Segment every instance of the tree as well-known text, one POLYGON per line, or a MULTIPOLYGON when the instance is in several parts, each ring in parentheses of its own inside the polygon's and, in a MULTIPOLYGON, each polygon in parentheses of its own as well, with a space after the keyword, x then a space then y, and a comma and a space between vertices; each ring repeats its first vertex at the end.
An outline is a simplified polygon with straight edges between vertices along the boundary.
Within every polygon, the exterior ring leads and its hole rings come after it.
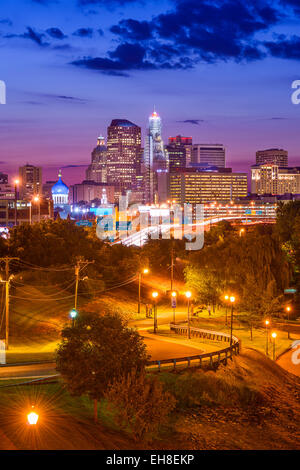
POLYGON ((94 400, 95 421, 97 421, 97 415, 98 401, 102 398, 110 383, 124 374, 128 374, 133 369, 139 371, 143 369, 148 358, 145 345, 141 337, 135 330, 127 328, 119 316, 112 314, 97 315, 87 312, 80 316, 73 327, 65 327, 62 332, 62 341, 58 347, 56 357, 57 369, 61 374, 70 393, 77 396, 87 395, 94 400))
POLYGON ((135 438, 143 438, 147 434, 153 434, 158 430, 159 426, 167 422, 168 417, 170 413, 176 406, 176 401, 172 394, 165 391, 162 383, 154 376, 146 376, 145 372, 139 373, 134 370, 131 373, 113 381, 106 392, 105 397, 109 403, 108 407, 113 410, 115 419, 118 425, 129 427, 135 438))

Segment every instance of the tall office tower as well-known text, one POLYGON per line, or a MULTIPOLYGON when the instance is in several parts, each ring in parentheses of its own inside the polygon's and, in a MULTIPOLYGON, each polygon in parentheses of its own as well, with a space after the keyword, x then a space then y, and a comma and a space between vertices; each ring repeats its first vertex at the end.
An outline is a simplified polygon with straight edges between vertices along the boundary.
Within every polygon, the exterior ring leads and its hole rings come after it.
POLYGON ((0 172, 0 184, 8 184, 8 175, 2 172, 0 172))
POLYGON ((265 150, 257 151, 256 154, 256 163, 257 165, 268 164, 272 164, 277 165, 281 167, 287 167, 288 165, 288 151, 281 149, 267 149, 265 150))
POLYGON ((219 201, 229 201, 233 199, 247 196, 247 173, 232 173, 230 169, 221 169, 213 171, 205 171, 192 168, 188 168, 184 170, 178 170, 170 174, 169 193, 171 199, 181 204, 188 203, 192 204, 219 201))
POLYGON ((287 193, 298 194, 300 193, 300 167, 288 168, 290 167, 280 167, 277 165, 267 163, 262 165, 253 165, 251 168, 251 192, 255 194, 264 195, 262 194, 282 195, 287 193))
POLYGON ((107 183, 119 186, 122 191, 135 189, 137 184, 136 177, 140 174, 141 168, 141 156, 142 152, 141 145, 141 128, 128 120, 122 119, 114 119, 108 128, 106 165, 107 171, 107 183))
POLYGON ((169 137, 168 142, 169 142, 165 149, 167 153, 168 157, 169 165, 169 172, 175 171, 178 168, 182 169, 190 165, 191 160, 192 142, 192 137, 183 137, 179 135, 175 137, 169 137))
POLYGON ((145 199, 146 202, 157 202, 159 199, 159 187, 158 179, 162 182, 163 179, 167 180, 168 164, 167 156, 165 151, 161 133, 162 126, 161 119, 156 111, 154 111, 149 118, 149 124, 148 131, 145 142, 144 157, 145 199), (158 173, 160 174, 159 178, 157 177, 158 173))
POLYGON ((192 157, 191 161, 194 163, 206 164, 210 166, 214 166, 220 168, 225 168, 225 147, 220 144, 194 144, 192 148, 192 157))
POLYGON ((33 195, 42 195, 42 168, 27 164, 24 166, 19 168, 20 186, 20 197, 24 199, 31 199, 33 195))
POLYGON ((105 137, 99 136, 97 140, 97 145, 92 152, 91 157, 91 163, 86 171, 86 180, 91 181, 99 183, 107 183, 107 148, 105 144, 105 137))

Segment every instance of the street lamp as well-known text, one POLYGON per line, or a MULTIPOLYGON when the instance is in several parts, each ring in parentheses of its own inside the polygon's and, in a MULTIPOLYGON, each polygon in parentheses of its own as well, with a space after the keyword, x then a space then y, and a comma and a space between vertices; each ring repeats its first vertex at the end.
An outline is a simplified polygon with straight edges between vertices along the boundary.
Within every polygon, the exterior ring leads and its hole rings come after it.
POLYGON ((236 300, 234 296, 230 296, 229 301, 230 299, 231 305, 231 318, 230 335, 230 346, 232 346, 232 341, 233 325, 233 308, 235 300, 236 300))
POLYGON ((240 238, 245 231, 244 227, 243 229, 242 227, 239 232, 239 233, 240 238))
POLYGON ((76 309, 74 308, 70 311, 70 315, 69 313, 71 320, 72 318, 72 326, 74 326, 76 317, 77 317, 78 313, 76 309))
POLYGON ((269 334, 269 328, 268 330, 270 322, 269 320, 265 320, 266 330, 266 354, 268 357, 268 350, 269 334))
POLYGON ((171 294, 172 299, 171 299, 173 311, 173 322, 175 325, 175 311, 177 303, 176 300, 177 296, 177 292, 176 291, 172 291, 171 294))
POLYGON ((275 353, 275 341, 277 336, 276 332, 273 332, 271 335, 273 339, 273 359, 275 362, 275 356, 276 358, 275 353))
POLYGON ((149 273, 149 269, 148 268, 144 268, 143 270, 139 272, 139 276, 138 277, 139 281, 138 286, 138 313, 140 313, 141 301, 141 284, 142 274, 147 274, 149 273))
POLYGON ((155 292, 152 292, 153 303, 154 315, 154 332, 156 335, 157 331, 157 304, 158 292, 154 291, 155 292))
MULTIPOLYGON (((288 316, 288 323, 289 321, 289 316, 291 309, 291 307, 289 306, 287 306, 286 309, 288 316)), ((290 339, 290 337, 289 324, 287 325, 288 335, 288 339, 290 339)))
POLYGON ((229 299, 229 295, 226 294, 224 297, 225 301, 225 309, 226 323, 226 327, 228 323, 227 314, 227 302, 229 299))
MULTIPOLYGON (((34 412, 36 411, 32 411, 27 414, 27 421, 29 425, 36 425, 38 421, 39 417, 38 413, 34 412)), ((34 406, 32 406, 32 409, 34 409, 34 406)))
POLYGON ((38 204, 38 222, 40 222, 40 218, 41 214, 40 209, 40 199, 39 195, 35 195, 37 196, 34 196, 33 201, 38 204))
POLYGON ((15 179, 14 182, 15 198, 14 216, 15 220, 15 227, 17 224, 17 208, 18 192, 18 185, 20 184, 20 180, 19 179, 15 179))
POLYGON ((193 294, 189 291, 188 290, 185 294, 186 297, 188 301, 188 336, 189 340, 191 338, 190 333, 190 299, 192 295, 193 294))

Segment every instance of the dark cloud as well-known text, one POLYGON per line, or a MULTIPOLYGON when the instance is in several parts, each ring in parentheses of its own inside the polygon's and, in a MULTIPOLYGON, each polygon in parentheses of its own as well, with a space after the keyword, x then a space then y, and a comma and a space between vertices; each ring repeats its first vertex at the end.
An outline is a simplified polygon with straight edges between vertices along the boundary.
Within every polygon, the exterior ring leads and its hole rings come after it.
POLYGON ((37 44, 42 47, 46 47, 49 46, 49 43, 44 41, 45 34, 36 32, 33 28, 29 27, 27 27, 27 31, 25 33, 21 34, 8 34, 3 37, 8 38, 17 38, 15 37, 29 39, 36 43, 37 44))
POLYGON ((100 28, 98 30, 98 34, 101 36, 105 35, 104 34, 103 30, 100 28))
POLYGON ((74 32, 73 35, 76 36, 83 37, 87 37, 89 38, 93 36, 93 29, 91 28, 80 28, 74 32))
POLYGON ((72 62, 73 65, 84 67, 89 69, 96 70, 113 75, 128 76, 125 72, 131 70, 144 70, 167 69, 186 69, 191 67, 190 59, 186 58, 172 59, 172 61, 156 61, 152 59, 152 50, 148 50, 139 43, 125 43, 119 45, 115 50, 108 53, 109 57, 84 58, 72 62))
POLYGON ((199 124, 205 122, 204 120, 200 119, 185 119, 187 120, 176 121, 180 123, 185 123, 197 125, 201 125, 199 124))
POLYGON ((81 6, 85 6, 96 5, 108 7, 115 6, 123 6, 127 4, 138 3, 140 3, 141 0, 92 0, 78 0, 78 4, 81 6))
POLYGON ((289 38, 284 35, 280 35, 277 41, 267 41, 263 43, 271 55, 278 58, 293 59, 300 60, 300 36, 293 36, 289 38))
POLYGON ((61 40, 66 38, 67 37, 59 28, 53 27, 46 30, 47 34, 53 38, 61 40))
POLYGON ((5 19, 0 19, 0 24, 5 24, 9 26, 13 26, 11 25, 13 24, 11 20, 7 18, 3 18, 5 19))
POLYGON ((85 164, 69 164, 71 165, 66 165, 61 167, 62 169, 73 168, 77 168, 86 167, 89 165, 85 164))
POLYGON ((114 33, 126 39, 137 40, 144 40, 152 38, 153 33, 153 29, 152 24, 146 21, 139 21, 132 19, 125 20, 121 20, 118 25, 112 26, 110 30, 114 33))

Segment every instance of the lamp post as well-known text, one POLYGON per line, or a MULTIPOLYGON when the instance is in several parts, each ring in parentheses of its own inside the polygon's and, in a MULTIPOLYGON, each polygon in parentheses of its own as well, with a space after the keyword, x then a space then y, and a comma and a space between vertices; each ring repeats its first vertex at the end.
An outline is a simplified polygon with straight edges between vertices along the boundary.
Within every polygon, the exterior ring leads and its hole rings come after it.
POLYGON ((36 195, 34 198, 34 202, 38 204, 38 222, 40 222, 40 218, 41 214, 40 209, 40 199, 39 195, 36 195))
POLYGON ((78 314, 77 310, 74 307, 70 312, 70 314, 69 314, 72 321, 72 326, 76 325, 75 324, 75 320, 78 314))
POLYGON ((154 291, 155 292, 152 292, 153 303, 154 315, 154 332, 156 335, 157 331, 157 304, 158 292, 154 291))
POLYGON ((230 299, 231 305, 231 317, 230 334, 230 346, 232 346, 232 342, 233 326, 233 308, 235 300, 235 297, 234 296, 230 296, 229 301, 230 299))
POLYGON ((226 326, 228 325, 227 310, 228 307, 227 302, 229 300, 229 296, 227 294, 224 296, 225 302, 225 314, 226 318, 225 322, 226 326))
POLYGON ((240 237, 244 234, 245 230, 244 228, 241 228, 239 232, 239 235, 240 237))
POLYGON ((185 294, 187 298, 188 304, 188 336, 189 340, 191 338, 190 331, 190 299, 192 295, 193 294, 189 291, 188 290, 185 294))
POLYGON ((18 191, 18 186, 20 182, 19 179, 18 179, 14 180, 14 182, 15 197, 14 206, 14 217, 15 227, 17 224, 17 209, 18 191))
POLYGON ((175 325, 175 311, 177 303, 176 300, 177 296, 177 292, 176 291, 172 291, 171 295, 172 299, 171 298, 173 313, 173 322, 175 325))
MULTIPOLYGON (((288 323, 289 321, 289 313, 290 315, 291 308, 292 307, 288 306, 286 307, 286 311, 288 315, 288 323)), ((290 337, 289 324, 287 324, 288 339, 290 339, 290 337)))
POLYGON ((268 320, 265 321, 266 329, 266 354, 268 357, 268 350, 269 334, 269 327, 270 321, 268 320))
POLYGON ((138 287, 138 313, 140 313, 141 303, 141 284, 142 274, 147 274, 149 273, 149 269, 148 268, 144 268, 143 270, 139 272, 138 280, 139 278, 138 287))
POLYGON ((39 417, 38 412, 37 414, 34 410, 34 406, 32 406, 32 409, 27 415, 27 421, 29 425, 34 426, 37 424, 39 417))
POLYGON ((271 335, 273 339, 273 359, 275 362, 276 355, 276 353, 275 348, 276 350, 275 341, 277 336, 276 332, 273 332, 271 335))

